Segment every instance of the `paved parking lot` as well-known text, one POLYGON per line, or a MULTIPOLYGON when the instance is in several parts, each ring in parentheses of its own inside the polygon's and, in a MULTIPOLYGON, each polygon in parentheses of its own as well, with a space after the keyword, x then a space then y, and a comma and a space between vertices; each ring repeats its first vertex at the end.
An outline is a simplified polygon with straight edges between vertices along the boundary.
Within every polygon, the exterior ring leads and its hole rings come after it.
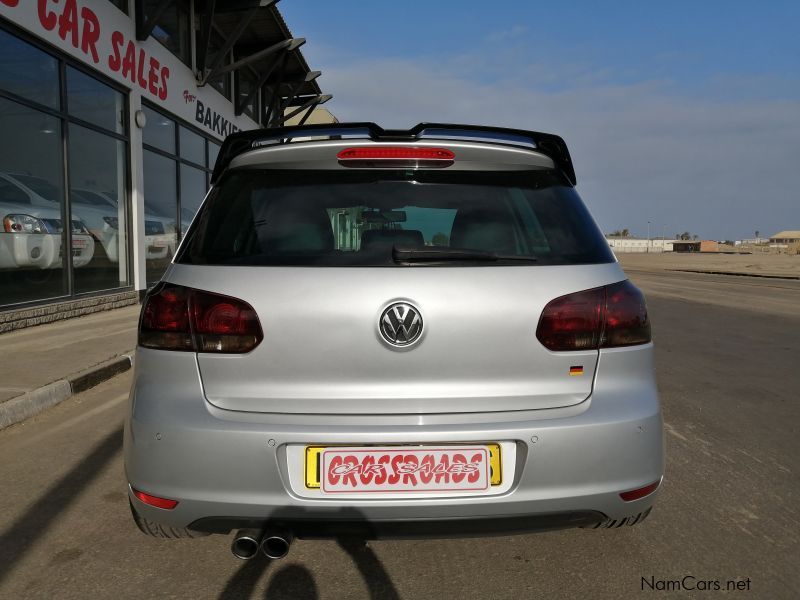
POLYGON ((798 570, 800 515, 798 505, 800 450, 798 391, 800 387, 800 282, 630 270, 631 278, 647 292, 657 346, 657 367, 666 423, 667 471, 663 493, 652 515, 642 526, 623 530, 567 531, 491 539, 370 542, 368 546, 315 541, 296 541, 287 559, 272 563, 258 559, 243 564, 230 556, 228 537, 214 536, 198 540, 167 542, 142 537, 129 519, 121 457, 121 428, 130 374, 122 375, 71 399, 32 420, 0 432, 0 598, 526 598, 715 597, 724 592, 667 592, 677 579, 702 591, 706 581, 740 586, 734 596, 758 598, 796 598, 800 587, 798 570))

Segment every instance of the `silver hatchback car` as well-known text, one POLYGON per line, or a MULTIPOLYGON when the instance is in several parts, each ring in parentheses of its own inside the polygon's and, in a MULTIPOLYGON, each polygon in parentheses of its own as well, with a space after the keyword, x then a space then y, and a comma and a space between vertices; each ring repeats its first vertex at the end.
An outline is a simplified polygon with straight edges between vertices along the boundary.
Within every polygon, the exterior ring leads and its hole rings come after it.
POLYGON ((649 514, 662 479, 664 462, 662 423, 654 373, 650 325, 642 293, 629 282, 574 188, 576 178, 567 147, 561 137, 529 131, 450 124, 421 124, 409 130, 385 130, 369 122, 238 132, 223 144, 208 194, 162 281, 148 293, 142 308, 135 373, 125 431, 125 464, 134 519, 143 532, 165 538, 234 532, 232 553, 246 560, 260 551, 273 558, 285 556, 294 537, 431 537, 504 534, 568 527, 615 527, 639 523, 649 514))

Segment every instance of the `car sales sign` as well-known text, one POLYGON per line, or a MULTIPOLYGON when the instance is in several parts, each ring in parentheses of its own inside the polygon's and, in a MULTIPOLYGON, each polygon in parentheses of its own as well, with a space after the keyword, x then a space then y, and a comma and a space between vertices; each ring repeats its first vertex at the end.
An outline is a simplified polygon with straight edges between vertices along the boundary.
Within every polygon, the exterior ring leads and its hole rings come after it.
POLYGON ((198 87, 192 70, 152 37, 142 41, 135 39, 135 24, 133 19, 108 2, 93 2, 90 7, 85 0, 0 0, 0 15, 8 19, 121 84, 141 93, 142 97, 221 138, 239 129, 249 129, 256 126, 255 122, 243 115, 238 117, 233 114, 231 103, 210 86, 198 87))

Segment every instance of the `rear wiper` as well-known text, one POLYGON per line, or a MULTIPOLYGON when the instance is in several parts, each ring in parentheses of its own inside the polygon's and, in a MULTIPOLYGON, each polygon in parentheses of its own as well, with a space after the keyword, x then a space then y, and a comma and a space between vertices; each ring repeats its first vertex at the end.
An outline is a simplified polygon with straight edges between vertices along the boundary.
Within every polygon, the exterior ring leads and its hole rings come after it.
POLYGON ((537 262, 536 257, 502 254, 476 250, 431 246, 419 247, 410 247, 394 246, 392 254, 394 261, 399 263, 410 262, 433 262, 456 261, 506 261, 537 262))

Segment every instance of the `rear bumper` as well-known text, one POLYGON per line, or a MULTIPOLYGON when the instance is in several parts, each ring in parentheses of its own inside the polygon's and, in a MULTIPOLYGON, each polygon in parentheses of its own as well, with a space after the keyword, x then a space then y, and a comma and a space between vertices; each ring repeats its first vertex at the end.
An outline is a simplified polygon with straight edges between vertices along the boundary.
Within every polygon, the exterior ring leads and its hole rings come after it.
POLYGON ((360 417, 255 414, 221 410, 205 401, 194 355, 139 349, 129 415, 125 428, 125 461, 128 480, 134 488, 156 496, 178 500, 177 507, 169 511, 145 505, 132 496, 133 505, 142 516, 169 526, 215 531, 279 521, 297 528, 297 536, 326 537, 339 529, 377 536, 402 537, 403 531, 427 537, 511 532, 592 525, 607 518, 618 519, 646 511, 653 503, 658 492, 632 502, 624 502, 618 494, 661 480, 664 465, 662 423, 652 369, 652 347, 601 352, 594 392, 583 404, 561 409, 473 414, 360 417), (514 441, 516 459, 511 484, 503 493, 484 496, 387 499, 308 498, 292 489, 286 450, 291 444, 372 444, 477 443, 494 441, 514 441))
MULTIPOLYGON (((355 538, 368 540, 375 539, 412 539, 499 536, 580 527, 591 527, 603 522, 607 518, 602 513, 591 511, 580 512, 469 518, 367 520, 352 511, 345 510, 338 518, 312 519, 281 518, 277 516, 269 521, 274 525, 278 525, 292 532, 295 537, 306 539, 355 538)), ((267 521, 259 519, 227 518, 201 518, 189 525, 189 529, 210 533, 226 534, 234 530, 251 528, 262 530, 267 526, 267 521)))

